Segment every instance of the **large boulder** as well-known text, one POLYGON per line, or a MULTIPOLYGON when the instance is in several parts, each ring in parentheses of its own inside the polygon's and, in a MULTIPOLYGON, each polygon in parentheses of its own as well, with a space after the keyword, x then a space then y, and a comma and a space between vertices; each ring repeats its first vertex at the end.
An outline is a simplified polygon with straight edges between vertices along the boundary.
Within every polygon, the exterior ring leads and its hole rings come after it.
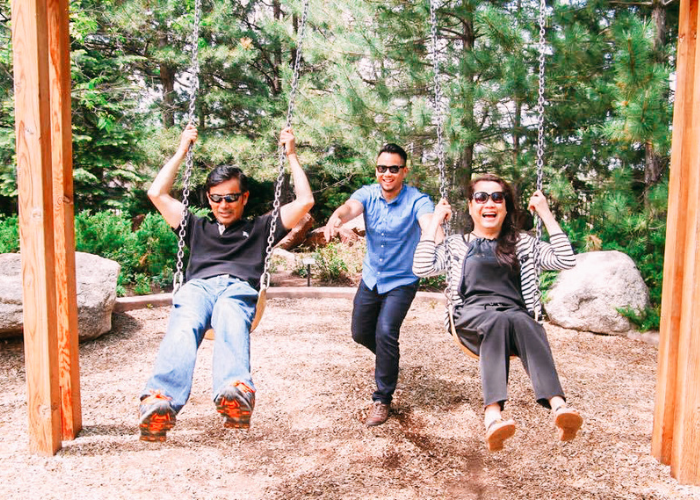
MULTIPOLYGON (((305 241, 304 242, 304 246, 312 250, 314 249, 326 247, 329 243, 324 234, 325 227, 320 227, 309 232, 305 241)), ((351 246, 362 238, 353 230, 342 226, 337 230, 337 234, 336 236, 341 243, 351 246)))
POLYGON ((632 259, 624 253, 617 251, 600 251, 576 255, 577 264, 573 269, 562 271, 547 294, 545 309, 552 323, 566 328, 599 333, 624 335, 634 328, 632 324, 616 310, 620 308, 630 308, 639 312, 649 306, 649 291, 632 259))
POLYGON ((315 221, 310 214, 306 214, 297 224, 275 247, 285 250, 290 250, 298 246, 304 242, 315 221))
POLYGON ((349 229, 359 236, 365 236, 366 231, 364 219, 364 215, 360 213, 360 215, 351 220, 347 222, 343 225, 344 228, 349 229))
MULTIPOLYGON (((76 251, 76 262, 78 321, 79 337, 81 341, 97 338, 111 329, 111 315, 116 299, 116 288, 120 267, 117 262, 94 255, 76 251)), ((0 254, 0 338, 22 335, 23 321, 21 263, 20 254, 0 254)))

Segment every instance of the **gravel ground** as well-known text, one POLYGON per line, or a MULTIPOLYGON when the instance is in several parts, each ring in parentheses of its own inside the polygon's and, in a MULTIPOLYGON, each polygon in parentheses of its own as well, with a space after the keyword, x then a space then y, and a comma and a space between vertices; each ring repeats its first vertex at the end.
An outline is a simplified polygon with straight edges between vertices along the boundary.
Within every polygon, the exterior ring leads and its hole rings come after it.
POLYGON ((55 458, 28 455, 24 359, 21 341, 0 342, 0 499, 130 498, 233 499, 419 499, 442 498, 479 499, 700 499, 700 487, 680 486, 650 454, 657 352, 653 346, 621 337, 598 336, 546 326, 568 400, 583 413, 586 422, 575 442, 558 443, 549 413, 535 404, 530 384, 518 360, 513 363, 506 416, 514 418, 519 428, 502 453, 489 453, 483 441, 481 398, 477 363, 463 355, 442 328, 442 306, 428 303, 414 304, 401 331, 401 376, 390 420, 383 426, 367 429, 363 424, 373 388, 373 357, 349 338, 351 301, 324 299, 269 299, 265 317, 252 338, 252 359, 258 394, 251 430, 224 429, 211 401, 210 373, 212 342, 205 340, 200 351, 192 396, 165 443, 139 442, 137 426, 138 395, 147 378, 167 322, 168 308, 146 309, 114 315, 113 332, 81 346, 81 379, 84 428, 76 440, 66 441, 55 458))

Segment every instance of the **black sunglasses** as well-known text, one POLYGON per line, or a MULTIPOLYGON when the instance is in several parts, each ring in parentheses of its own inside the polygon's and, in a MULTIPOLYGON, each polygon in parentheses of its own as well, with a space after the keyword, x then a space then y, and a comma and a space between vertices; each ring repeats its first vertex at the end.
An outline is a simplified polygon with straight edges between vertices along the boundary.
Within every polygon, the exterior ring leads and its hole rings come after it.
POLYGON ((475 192, 472 196, 472 198, 476 203, 483 204, 487 203, 489 197, 497 204, 501 204, 505 202, 505 193, 501 191, 497 191, 492 193, 482 192, 475 192))
POLYGON ((224 200, 228 203, 232 203, 237 202, 240 197, 244 194, 242 191, 238 193, 232 193, 223 195, 213 194, 208 194, 209 199, 214 203, 219 203, 224 200))
POLYGON ((400 171, 399 170, 405 167, 405 165, 393 165, 389 166, 383 165, 378 165, 377 164, 376 169, 379 173, 384 173, 388 170, 391 174, 396 174, 400 171))

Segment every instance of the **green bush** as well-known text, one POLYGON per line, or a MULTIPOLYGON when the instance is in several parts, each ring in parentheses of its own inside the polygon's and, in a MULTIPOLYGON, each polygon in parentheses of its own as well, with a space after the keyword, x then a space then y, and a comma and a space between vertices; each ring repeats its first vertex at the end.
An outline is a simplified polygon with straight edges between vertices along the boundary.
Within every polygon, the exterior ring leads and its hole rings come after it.
MULTIPOLYGON (((312 268, 312 277, 318 278, 322 284, 338 284, 345 285, 354 282, 361 272, 363 259, 366 248, 363 239, 351 245, 347 245, 340 242, 333 242, 322 248, 316 250, 310 255, 315 259, 315 264, 312 268)), ((293 272, 300 277, 307 277, 307 269, 301 259, 297 259, 296 267, 293 272)))
POLYGON ((427 277, 425 278, 421 278, 419 284, 419 290, 423 291, 436 292, 443 292, 446 287, 446 275, 442 274, 440 275, 427 277))
POLYGON ((19 228, 18 217, 14 216, 6 218, 0 216, 0 253, 15 253, 19 252, 19 228))
POLYGON ((343 245, 339 243, 331 243, 325 247, 321 248, 314 252, 313 256, 316 261, 316 265, 319 278, 323 283, 335 283, 343 281, 347 279, 348 266, 343 259, 342 252, 343 245))
POLYGON ((152 277, 153 283, 162 288, 171 285, 176 261, 178 238, 160 214, 148 213, 135 234, 136 239, 135 248, 136 252, 139 256, 139 270, 152 277))
POLYGON ((93 214, 89 211, 85 211, 78 214, 75 219, 76 245, 76 250, 93 254, 116 261, 121 265, 121 276, 125 284, 132 282, 135 273, 138 268, 139 256, 136 251, 136 236, 131 230, 131 222, 128 217, 108 211, 100 212, 93 214))
POLYGON ((135 282, 134 289, 134 293, 138 295, 146 295, 151 293, 151 281, 147 275, 140 273, 135 276, 134 281, 135 282))
POLYGON ((666 227, 666 214, 668 194, 668 185, 665 181, 655 186, 648 192, 645 200, 642 192, 635 191, 635 184, 632 174, 629 170, 621 169, 613 175, 610 183, 592 203, 590 220, 582 218, 571 221, 563 221, 562 226, 570 238, 575 249, 581 252, 596 250, 617 250, 631 256, 649 289, 651 306, 640 314, 629 312, 620 312, 641 330, 658 329, 663 277, 663 267, 666 227))
POLYGON ((108 211, 94 213, 86 211, 77 215, 75 224, 76 230, 76 250, 94 254, 117 261, 121 267, 117 288, 118 295, 124 296, 130 288, 137 294, 148 294, 152 292, 152 287, 167 288, 171 286, 177 251, 177 237, 162 217, 155 213, 147 214, 137 230, 132 232, 132 221, 128 216, 108 211))

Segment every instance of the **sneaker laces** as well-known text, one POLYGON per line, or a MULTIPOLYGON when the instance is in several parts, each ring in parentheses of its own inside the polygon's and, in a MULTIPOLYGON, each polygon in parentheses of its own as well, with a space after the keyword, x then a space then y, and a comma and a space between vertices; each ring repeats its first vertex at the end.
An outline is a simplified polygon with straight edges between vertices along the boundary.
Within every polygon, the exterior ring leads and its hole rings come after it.
POLYGON ((159 400, 169 401, 173 399, 166 395, 159 389, 157 390, 150 390, 150 395, 146 396, 141 402, 141 404, 149 404, 154 403, 159 400))

